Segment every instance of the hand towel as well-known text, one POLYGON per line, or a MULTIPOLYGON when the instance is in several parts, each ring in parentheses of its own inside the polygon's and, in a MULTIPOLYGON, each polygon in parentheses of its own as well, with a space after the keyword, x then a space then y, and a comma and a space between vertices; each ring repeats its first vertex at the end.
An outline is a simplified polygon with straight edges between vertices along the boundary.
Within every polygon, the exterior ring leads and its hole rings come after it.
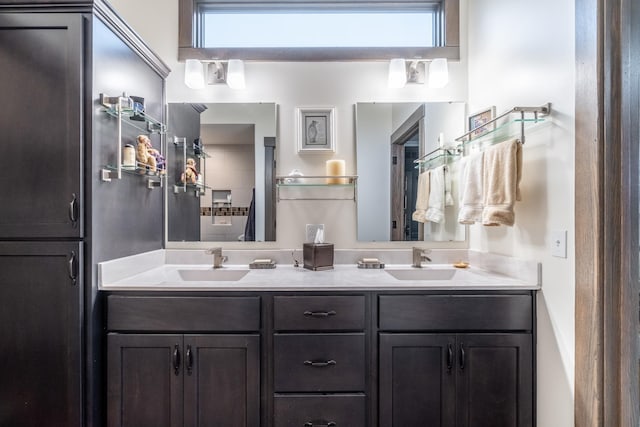
POLYGON ((431 170, 430 185, 428 204, 428 208, 425 216, 425 220, 437 223, 441 223, 444 219, 445 193, 445 171, 444 173, 445 166, 441 166, 431 170))
POLYGON ((448 166, 444 166, 444 171, 445 193, 445 206, 452 206, 454 205, 454 201, 452 195, 452 183, 450 169, 448 166))
POLYGON ((514 139, 496 145, 486 150, 484 157, 484 189, 482 221, 483 225, 490 226, 504 225, 513 226, 515 219, 514 204, 521 199, 519 186, 521 178, 522 166, 522 154, 521 145, 514 139))
POLYGON ((461 169, 460 188, 460 209, 458 217, 458 221, 462 224, 473 224, 482 220, 483 204, 483 180, 484 158, 484 152, 479 152, 470 156, 461 169))
POLYGON ((418 178, 418 182, 416 200, 416 205, 415 210, 412 215, 412 219, 417 222, 426 222, 425 215, 428 208, 429 195, 430 183, 430 171, 427 171, 420 174, 418 178))

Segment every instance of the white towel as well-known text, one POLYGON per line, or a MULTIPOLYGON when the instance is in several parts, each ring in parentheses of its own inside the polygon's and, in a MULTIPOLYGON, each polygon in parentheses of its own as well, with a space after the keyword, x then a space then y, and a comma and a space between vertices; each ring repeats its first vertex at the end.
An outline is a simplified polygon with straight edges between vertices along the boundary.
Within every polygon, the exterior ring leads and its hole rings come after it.
POLYGON ((416 205, 415 210, 412 215, 412 219, 417 222, 426 222, 425 215, 428 208, 429 197, 430 181, 430 173, 431 172, 427 171, 420 174, 418 180, 416 200, 416 205))
POLYGON ((444 218, 445 194, 445 166, 441 166, 431 170, 430 185, 428 208, 425 216, 426 220, 437 223, 443 222, 444 218))
POLYGON ((448 166, 444 166, 444 171, 445 193, 445 206, 453 206, 454 204, 454 200, 452 196, 452 182, 450 170, 448 166))
POLYGON ((513 226, 515 221, 514 205, 516 201, 521 200, 519 185, 521 179, 522 161, 521 145, 514 139, 493 146, 485 151, 484 162, 484 189, 482 221, 483 225, 490 226, 506 225, 513 226))
POLYGON ((483 182, 484 152, 478 152, 469 157, 461 171, 460 188, 460 203, 461 207, 459 212, 458 219, 459 223, 464 224, 471 224, 482 221, 483 205, 483 182))

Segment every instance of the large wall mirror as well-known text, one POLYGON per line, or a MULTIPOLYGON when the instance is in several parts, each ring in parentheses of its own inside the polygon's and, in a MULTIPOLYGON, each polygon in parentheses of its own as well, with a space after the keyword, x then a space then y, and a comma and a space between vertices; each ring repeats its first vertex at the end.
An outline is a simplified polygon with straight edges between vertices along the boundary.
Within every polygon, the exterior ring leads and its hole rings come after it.
POLYGON ((275 241, 275 199, 274 189, 277 110, 275 103, 221 103, 197 104, 169 103, 169 116, 167 162, 168 166, 167 217, 167 241, 172 242, 211 241, 216 242, 248 242, 275 241))
POLYGON ((365 242, 409 241, 464 241, 466 228, 457 222, 458 202, 457 180, 458 162, 453 157, 420 167, 414 161, 443 145, 451 145, 455 138, 465 133, 466 105, 460 102, 437 102, 433 103, 356 103, 356 150, 358 182, 357 197, 357 240, 365 242), (413 219, 418 197, 419 174, 445 165, 444 171, 451 182, 450 191, 451 199, 443 209, 443 219, 439 222, 420 222, 413 219))

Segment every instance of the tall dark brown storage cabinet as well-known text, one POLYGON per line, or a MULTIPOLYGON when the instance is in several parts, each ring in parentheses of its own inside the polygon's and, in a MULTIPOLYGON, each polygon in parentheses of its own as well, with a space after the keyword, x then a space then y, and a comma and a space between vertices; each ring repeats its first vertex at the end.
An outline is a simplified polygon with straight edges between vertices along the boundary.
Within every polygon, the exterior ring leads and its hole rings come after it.
MULTIPOLYGON (((104 181, 100 172, 103 165, 109 164, 119 151, 115 120, 105 114, 100 102, 100 93, 119 96, 125 92, 146 98, 148 111, 161 120, 164 116, 164 80, 169 70, 102 1, 12 1, 0 2, 0 93, 3 99, 0 114, 0 337, 0 367, 0 425, 16 427, 71 427, 100 425, 101 400, 101 302, 98 298, 95 267, 98 262, 162 247, 162 190, 148 189, 143 180, 134 176, 111 182, 104 181)), ((124 131, 122 140, 133 141, 135 132, 124 131)), ((159 147, 162 136, 157 134, 152 141, 159 147)))

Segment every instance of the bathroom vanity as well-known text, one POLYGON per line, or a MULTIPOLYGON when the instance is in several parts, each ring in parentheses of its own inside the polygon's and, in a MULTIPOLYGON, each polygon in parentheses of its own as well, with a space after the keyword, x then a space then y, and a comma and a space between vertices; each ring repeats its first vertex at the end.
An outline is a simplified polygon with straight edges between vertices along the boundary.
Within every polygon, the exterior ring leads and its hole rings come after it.
MULTIPOLYGON (((238 280, 214 280, 189 280, 183 283, 173 272, 189 270, 213 272, 208 265, 163 265, 102 285, 106 297, 108 426, 203 425, 398 427, 409 426, 534 426, 535 330, 535 294, 537 285, 485 271, 453 270, 452 278, 398 280, 385 270, 359 270, 353 265, 336 265, 335 270, 316 272, 284 265, 272 270, 251 270, 238 280)), ((433 271, 453 269, 442 264, 424 267, 425 278, 433 271)), ((416 271, 407 266, 397 266, 397 270, 416 271)), ((245 267, 229 266, 226 271, 241 270, 245 267)))

